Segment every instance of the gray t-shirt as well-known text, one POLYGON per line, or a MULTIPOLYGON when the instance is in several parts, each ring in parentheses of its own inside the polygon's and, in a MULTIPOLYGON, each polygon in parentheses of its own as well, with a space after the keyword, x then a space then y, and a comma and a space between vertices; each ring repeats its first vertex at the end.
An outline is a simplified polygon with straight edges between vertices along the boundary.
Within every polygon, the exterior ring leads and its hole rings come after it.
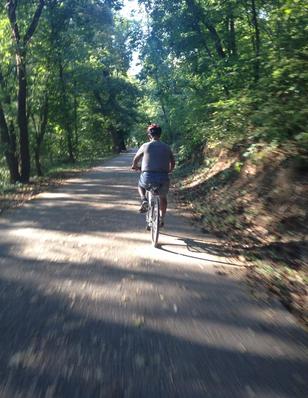
POLYGON ((141 172, 169 172, 169 165, 171 161, 173 161, 174 157, 172 153, 171 149, 168 145, 161 141, 153 141, 143 144, 139 149, 136 156, 143 154, 141 168, 141 172))

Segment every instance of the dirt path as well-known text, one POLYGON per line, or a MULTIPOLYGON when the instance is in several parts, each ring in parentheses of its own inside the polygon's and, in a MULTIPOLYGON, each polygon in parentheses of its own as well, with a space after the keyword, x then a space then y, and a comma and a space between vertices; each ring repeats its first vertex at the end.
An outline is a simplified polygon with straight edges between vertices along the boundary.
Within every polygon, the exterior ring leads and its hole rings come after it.
POLYGON ((197 234, 186 220, 171 210, 159 249, 151 248, 148 234, 144 230, 143 216, 137 213, 136 181, 138 176, 128 170, 132 154, 124 154, 82 176, 71 180, 54 192, 43 193, 22 208, 5 213, 0 219, 0 398, 34 398, 38 397, 73 398, 101 397, 112 398, 206 397, 213 398, 285 398, 308 397, 307 337, 289 314, 276 303, 266 304, 250 295, 245 284, 240 282, 238 276, 241 265, 224 254, 223 243, 210 236, 197 234))

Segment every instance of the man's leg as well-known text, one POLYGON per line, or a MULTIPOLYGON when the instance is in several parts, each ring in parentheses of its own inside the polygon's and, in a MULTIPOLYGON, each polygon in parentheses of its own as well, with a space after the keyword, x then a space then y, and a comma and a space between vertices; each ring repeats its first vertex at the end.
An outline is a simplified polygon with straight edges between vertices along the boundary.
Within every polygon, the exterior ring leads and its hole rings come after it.
POLYGON ((164 226, 164 221, 167 209, 168 202, 167 201, 167 197, 169 190, 169 186, 170 184, 169 179, 162 184, 162 185, 160 189, 160 203, 161 215, 161 219, 160 221, 161 227, 164 226))
POLYGON ((167 208, 167 197, 165 196, 160 196, 160 204, 161 214, 161 218, 164 219, 165 217, 166 212, 167 208))
POLYGON ((170 184, 169 179, 162 184, 162 185, 160 189, 160 200, 161 216, 161 220, 163 225, 164 223, 164 219, 166 214, 167 208, 167 204, 168 204, 167 200, 167 196, 169 191, 169 186, 170 184))
POLYGON ((146 190, 139 185, 138 186, 138 190, 140 197, 142 200, 146 199, 146 190))
POLYGON ((160 195, 160 208, 161 212, 160 217, 160 227, 163 227, 165 222, 165 216, 167 209, 167 196, 165 195, 160 195))
POLYGON ((139 209, 140 214, 141 213, 145 213, 148 209, 148 201, 146 197, 146 190, 142 187, 139 184, 138 186, 138 190, 141 200, 141 205, 139 209))

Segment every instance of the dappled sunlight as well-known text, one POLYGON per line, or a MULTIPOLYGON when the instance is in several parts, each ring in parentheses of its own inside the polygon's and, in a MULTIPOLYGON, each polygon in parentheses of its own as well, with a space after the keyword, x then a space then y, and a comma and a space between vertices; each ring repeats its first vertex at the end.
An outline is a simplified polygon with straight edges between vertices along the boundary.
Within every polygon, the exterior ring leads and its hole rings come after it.
POLYGON ((88 299, 94 301, 102 301, 104 300, 113 303, 120 303, 122 298, 123 294, 119 288, 120 285, 117 283, 108 282, 108 284, 100 283, 92 283, 85 281, 79 281, 68 279, 54 279, 50 284, 50 291, 53 294, 61 294, 68 298, 72 300, 71 305, 72 307, 76 298, 84 299, 88 299), (109 291, 111 287, 111 294, 109 291))
POLYGON ((133 186, 129 185, 113 185, 113 188, 118 189, 133 190, 136 192, 137 192, 137 188, 133 186))
MULTIPOLYGON (((108 170, 110 169, 115 170, 120 170, 122 169, 118 166, 105 166, 104 169, 105 171, 105 169, 108 170)), ((126 170, 127 168, 128 167, 123 167, 122 170, 126 170)))
MULTIPOLYGON (((130 255, 133 253, 137 261, 142 260, 151 262, 156 261, 159 263, 165 261, 170 262, 178 266, 180 262, 182 268, 186 263, 190 267, 194 265, 194 260, 198 263, 205 261, 212 263, 219 262, 217 257, 209 255, 206 253, 191 254, 184 240, 179 240, 173 236, 161 235, 159 246, 157 249, 153 247, 150 242, 150 233, 145 231, 138 232, 121 232, 117 234, 117 239, 121 248, 121 252, 126 252, 126 246, 129 242, 127 248, 130 255), (177 249, 173 249, 175 245, 177 249)), ((229 262, 222 262, 227 265, 233 263, 229 262)), ((202 270, 203 268, 202 264, 198 265, 202 270)))
MULTIPOLYGON (((198 380, 206 374, 207 386, 220 391, 227 375, 237 382, 233 386, 245 397, 247 378, 255 391, 263 384, 262 371, 270 375, 285 374, 291 365, 298 386, 302 381, 303 351, 303 334, 277 304, 271 307, 271 312, 267 312, 267 304, 258 300, 238 283, 243 268, 226 249, 223 241, 208 235, 200 234, 171 207, 159 240, 159 246, 155 249, 150 242, 150 233, 146 232, 144 215, 138 214, 138 198, 136 190, 136 175, 130 172, 124 173, 111 160, 111 169, 99 168, 72 182, 68 182, 56 192, 37 197, 23 208, 7 214, 0 221, 1 244, 0 253, 1 276, 0 281, 1 326, 3 330, 0 349, 7 354, 0 362, 0 367, 7 370, 2 380, 11 380, 18 391, 20 380, 24 380, 20 391, 29 391, 34 380, 39 380, 38 387, 43 396, 59 391, 55 396, 62 398, 74 396, 72 386, 78 385, 78 396, 97 396, 103 390, 108 398, 114 396, 114 389, 107 390, 114 380, 123 380, 123 386, 132 385, 137 392, 127 397, 134 397, 151 385, 150 397, 160 397, 161 383, 169 386, 171 376, 186 398, 194 388, 194 396, 200 396, 204 389, 197 390, 198 380), (153 390, 153 375, 157 387, 153 390), (58 381, 52 388, 54 377, 58 381)), ((266 392, 271 390, 281 398, 284 387, 268 380, 266 392)))
POLYGON ((9 236, 13 238, 17 237, 22 239, 19 246, 19 255, 25 258, 32 259, 38 258, 39 260, 76 262, 85 263, 91 259, 93 253, 95 253, 94 249, 99 246, 103 247, 100 250, 101 256, 104 256, 104 252, 107 251, 108 244, 115 240, 114 236, 105 237, 93 234, 70 234, 60 231, 50 231, 37 228, 20 228, 9 232, 9 236), (36 244, 32 245, 35 239, 36 244), (76 256, 76 251, 78 251, 78 256, 76 256))
MULTIPOLYGON (((187 264, 191 266, 195 261, 200 269, 204 269, 202 262, 223 264, 233 266, 232 259, 224 260, 206 249, 207 242, 182 238, 168 234, 161 235, 159 248, 153 248, 150 243, 150 234, 144 230, 134 231, 119 231, 115 237, 110 231, 104 231, 105 227, 105 223, 109 216, 105 215, 101 223, 97 218, 93 221, 97 227, 95 232, 82 231, 84 227, 82 223, 92 219, 91 215, 87 213, 83 213, 78 221, 81 223, 79 232, 76 230, 69 233, 61 228, 62 225, 66 225, 66 219, 61 220, 55 225, 55 229, 49 229, 39 228, 39 225, 34 227, 28 227, 24 225, 15 225, 14 228, 7 231, 7 235, 12 241, 16 237, 22 240, 22 254, 30 259, 36 256, 50 260, 58 260, 75 261, 77 251, 79 251, 79 262, 87 261, 92 258, 101 259, 111 259, 118 262, 124 260, 133 254, 137 263, 144 260, 149 261, 158 259, 169 261, 177 266, 181 260, 182 265, 187 264), (92 252, 88 250, 83 251, 83 248, 89 248, 91 247, 101 247, 100 250, 92 252), (116 256, 106 253, 107 247, 118 252, 116 256), (34 238, 37 244, 33 246, 34 238), (205 250, 199 250, 201 246, 205 250)), ((104 204, 104 210, 117 207, 112 201, 109 206, 104 204)), ((92 202, 88 209, 100 208, 100 205, 92 202)), ((123 222, 121 218, 119 225, 123 222)))
MULTIPOLYGON (((197 319, 193 313, 183 319, 181 315, 182 309, 181 303, 187 295, 170 285, 165 295, 160 294, 159 301, 150 296, 157 295, 157 289, 159 285, 148 283, 139 286, 139 281, 128 277, 120 283, 111 285, 112 289, 110 294, 110 286, 85 282, 55 280, 49 293, 63 295, 71 301, 70 306, 78 314, 78 304, 75 309, 76 299, 96 301, 98 306, 103 305, 104 311, 100 319, 106 321, 115 323, 119 322, 137 328, 141 327, 145 331, 153 331, 170 335, 188 342, 201 344, 241 353, 249 353, 271 358, 277 358, 290 355, 294 358, 301 359, 300 352, 295 358, 292 351, 297 347, 288 341, 279 340, 279 348, 277 344, 277 336, 273 336, 261 330, 257 332, 248 327, 246 328, 239 325, 224 325, 223 333, 219 333, 223 319, 208 320, 206 316, 202 319, 197 319), (145 298, 146 312, 138 303, 140 298, 145 298), (255 341, 257 336, 262 339, 263 344, 256 346, 255 341), (198 332, 191 336, 191 322, 198 332), (244 345, 242 336, 246 336, 244 345), (216 339, 211 339, 214 334, 216 339)), ((248 315, 255 310, 255 305, 243 305, 242 312, 248 315)), ((95 317, 95 313, 87 312, 87 316, 95 317)), ((74 326, 75 330, 79 328, 79 324, 74 326)), ((81 316, 85 315, 81 309, 81 316)))
MULTIPOLYGON (((76 198, 72 195, 71 199, 66 199, 65 201, 61 200, 57 201, 40 203, 37 208, 53 207, 73 209, 75 208, 71 207, 79 205, 82 207, 84 204, 88 208, 94 207, 95 208, 104 208, 105 209, 112 208, 116 205, 112 203, 104 204, 102 207, 102 201, 108 200, 113 197, 110 195, 106 195, 102 194, 96 196, 96 198, 91 195, 78 195, 78 198, 76 198), (92 201, 89 203, 89 199, 92 201)), ((82 211, 81 207, 79 211, 82 211)))
POLYGON ((161 263, 159 268, 136 270, 130 268, 99 265, 94 263, 82 268, 84 272, 76 278, 76 273, 72 267, 65 277, 63 264, 58 264, 59 274, 53 272, 49 266, 46 270, 42 262, 39 266, 41 276, 35 285, 29 274, 19 273, 14 283, 21 284, 23 291, 31 288, 30 303, 27 298, 24 304, 31 307, 30 317, 34 322, 35 307, 39 312, 40 304, 54 308, 53 312, 41 313, 45 333, 40 332, 35 338, 30 338, 22 348, 13 350, 9 358, 9 369, 13 370, 22 365, 24 372, 30 369, 41 374, 46 355, 52 363, 47 372, 56 372, 56 364, 60 365, 61 375, 66 378, 77 372, 79 380, 87 379, 94 383, 102 372, 110 379, 115 373, 110 374, 99 359, 94 370, 93 361, 97 352, 104 358, 109 356, 126 359, 128 365, 136 363, 154 355, 151 351, 147 352, 131 350, 136 338, 140 344, 155 344, 157 360, 161 361, 165 351, 175 360, 180 346, 186 352, 185 361, 176 364, 177 369, 193 365, 198 355, 200 360, 209 357, 208 369, 221 375, 217 368, 217 363, 223 361, 229 371, 237 361, 251 362, 270 372, 269 364, 276 368, 285 367, 285 357, 295 370, 303 363, 303 356, 294 343, 282 333, 273 335, 273 328, 279 325, 273 313, 264 325, 270 325, 267 330, 257 328, 255 321, 251 323, 251 315, 255 314, 257 320, 264 310, 255 302, 251 301, 231 282, 223 282, 222 291, 232 293, 236 302, 241 303, 240 310, 241 323, 237 324, 223 303, 223 295, 213 276, 207 276, 203 279, 201 272, 191 272, 189 278, 182 274, 174 276, 174 270, 169 263, 161 263), (217 301, 214 296, 222 298, 222 305, 217 308, 217 301), (92 372, 88 375, 84 368, 90 368, 92 372), (183 279, 181 283, 177 280, 179 275, 183 279), (224 313, 229 315, 230 319, 224 317, 224 313), (194 280, 199 284, 191 284, 194 280))
MULTIPOLYGON (((249 321, 239 325, 233 323, 226 324, 223 314, 219 313, 212 319, 207 319, 211 312, 198 317, 198 305, 192 305, 203 299, 209 301, 208 292, 198 291, 191 289, 187 290, 190 280, 186 280, 187 288, 172 282, 172 276, 162 290, 160 280, 141 281, 136 274, 127 270, 127 276, 116 280, 110 280, 108 270, 104 273, 104 266, 100 266, 101 276, 96 282, 88 281, 86 269, 82 280, 75 280, 73 271, 70 278, 64 278, 56 273, 50 275, 45 281, 48 285, 43 288, 44 279, 41 278, 37 288, 44 296, 66 301, 70 309, 81 321, 62 321, 61 329, 65 335, 81 328, 83 324, 91 319, 106 322, 111 322, 115 325, 132 327, 134 329, 142 328, 143 333, 149 332, 162 333, 193 344, 231 351, 235 353, 246 355, 255 354, 264 358, 279 358, 288 355, 294 359, 301 360, 301 354, 294 355, 294 346, 287 340, 280 340, 279 336, 272 336, 263 330, 253 330, 249 321), (94 303, 85 309, 82 303, 90 301, 94 303), (103 308, 103 312, 96 313, 98 307, 103 308), (191 334, 191 326, 195 327, 195 333, 191 334), (256 338, 261 339, 258 345, 255 344, 256 338)), ((242 319, 250 320, 252 314, 256 314, 256 319, 262 315, 262 309, 255 304, 241 301, 240 311, 242 319)), ((275 316, 274 311, 268 322, 275 316)), ((144 269, 144 276, 147 277, 147 273, 144 269)), ((242 300, 240 294, 238 302, 242 300)), ((29 277, 24 280, 29 282, 29 277)), ((164 275, 160 276, 164 281, 164 275)), ((223 311, 227 311, 226 307, 223 311)))
MULTIPOLYGON (((202 319, 197 319, 193 311, 190 316, 182 317, 185 294, 179 295, 177 291, 172 291, 172 284, 168 289, 165 296, 160 295, 158 300, 145 302, 146 310, 139 305, 140 299, 155 294, 158 287, 150 283, 137 287, 138 280, 131 278, 126 278, 119 284, 111 284, 111 290, 104 284, 96 284, 71 280, 54 279, 49 285, 48 289, 41 290, 44 296, 53 300, 65 300, 70 309, 70 314, 63 317, 59 316, 48 318, 47 323, 54 332, 46 336, 45 344, 49 345, 49 341, 57 342, 57 339, 68 339, 76 333, 86 330, 90 333, 95 348, 101 339, 101 335, 106 326, 110 324, 121 329, 142 330, 142 335, 148 334, 163 338, 175 339, 183 344, 190 344, 197 345, 199 349, 215 350, 244 358, 252 356, 262 361, 283 359, 287 355, 290 361, 302 361, 302 355, 298 352, 294 354, 294 345, 289 341, 284 341, 261 330, 256 332, 251 328, 233 324, 226 325, 222 320, 208 320, 206 316, 202 319), (92 322, 102 324, 101 332, 91 327, 92 322), (89 306, 84 307, 82 303, 89 300, 93 303, 89 306), (195 328, 195 333, 191 335, 191 327, 195 328), (96 312, 99 307, 104 311, 96 312), (256 339, 261 339, 257 346, 256 339), (177 297, 176 304, 173 300, 177 297)), ((26 367, 36 367, 47 347, 43 345, 40 353, 36 346, 29 346, 26 350, 13 353, 10 359, 10 366, 13 367, 22 364, 26 367)), ((255 306, 244 304, 242 310, 249 315, 255 306)), ((86 355, 81 353, 81 361, 85 361, 86 355)), ((125 334, 121 335, 123 339, 131 339, 125 334)), ((112 349, 117 351, 121 348, 117 346, 112 349)))
POLYGON ((187 185, 187 188, 192 188, 197 186, 201 184, 206 180, 213 178, 216 175, 225 171, 229 169, 233 166, 237 159, 236 155, 235 157, 231 159, 223 158, 220 162, 216 162, 212 167, 206 167, 206 170, 202 169, 197 173, 195 173, 187 185))
POLYGON ((71 194, 60 192, 44 192, 37 195, 37 198, 46 199, 52 199, 50 200, 57 199, 64 199, 71 198, 74 196, 71 194))
MULTIPOLYGON (((80 225, 80 232, 73 232, 62 231, 61 225, 66 223, 65 219, 58 222, 56 229, 43 229, 38 226, 29 227, 24 225, 17 225, 7 231, 7 239, 13 241, 18 238, 20 242, 19 249, 21 254, 27 258, 37 258, 55 261, 77 261, 76 255, 78 252, 78 261, 82 263, 93 259, 110 260, 116 262, 124 262, 133 257, 136 264, 144 261, 149 263, 167 261, 177 266, 181 263, 182 270, 186 264, 190 267, 195 265, 202 270, 214 271, 207 266, 214 263, 237 268, 242 266, 229 258, 223 258, 211 250, 211 246, 208 242, 190 240, 167 234, 161 234, 159 248, 154 248, 150 243, 150 234, 143 229, 138 231, 118 232, 116 236, 110 232, 103 231, 105 223, 98 223, 97 232, 82 231, 84 226, 80 225), (99 246, 99 250, 91 250, 99 246), (35 239, 36 244, 32 245, 35 239)), ((79 221, 86 222, 91 219, 91 215, 83 214, 79 221)), ((92 203, 92 209, 100 206, 92 203)), ((106 207, 112 209, 114 205, 106 207)), ((96 218, 95 223, 99 222, 96 218)))

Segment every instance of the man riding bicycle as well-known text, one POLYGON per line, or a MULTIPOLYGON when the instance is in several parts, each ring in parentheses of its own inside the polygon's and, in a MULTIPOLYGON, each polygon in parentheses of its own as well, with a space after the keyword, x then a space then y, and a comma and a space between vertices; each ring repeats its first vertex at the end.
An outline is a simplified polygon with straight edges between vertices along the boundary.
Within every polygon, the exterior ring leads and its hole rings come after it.
POLYGON ((142 145, 137 152, 133 160, 132 169, 139 170, 138 162, 142 159, 141 168, 141 172, 138 187, 138 191, 141 198, 141 205, 139 211, 144 214, 148 208, 148 202, 146 196, 146 188, 152 184, 156 184, 160 186, 159 191, 161 211, 160 225, 164 226, 164 220, 167 208, 167 197, 170 182, 169 175, 173 170, 175 166, 175 161, 174 156, 170 147, 160 140, 161 132, 161 127, 156 124, 151 124, 147 130, 149 142, 142 145))

